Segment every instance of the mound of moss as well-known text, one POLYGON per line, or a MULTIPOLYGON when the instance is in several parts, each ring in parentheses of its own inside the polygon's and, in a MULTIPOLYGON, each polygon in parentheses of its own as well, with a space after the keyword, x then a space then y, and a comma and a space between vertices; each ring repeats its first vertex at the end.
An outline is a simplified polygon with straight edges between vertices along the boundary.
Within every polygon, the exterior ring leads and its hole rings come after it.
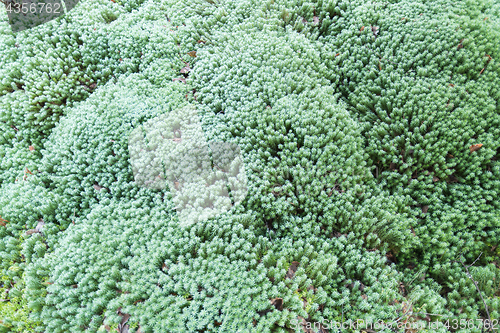
MULTIPOLYGON (((494 1, 323 1, 281 0, 109 1, 82 0, 64 16, 37 27, 13 34, 3 8, 0 34, 0 332, 326 332, 334 330, 333 323, 362 321, 423 325, 440 321, 438 332, 481 332, 480 325, 454 328, 452 319, 500 319, 500 64, 500 5, 494 1), (159 117, 187 106, 196 109, 207 141, 226 142, 239 147, 248 181, 246 198, 227 212, 187 225, 180 224, 171 189, 141 187, 134 177, 128 137, 159 117)), ((361 332, 348 324, 342 331, 361 332)))

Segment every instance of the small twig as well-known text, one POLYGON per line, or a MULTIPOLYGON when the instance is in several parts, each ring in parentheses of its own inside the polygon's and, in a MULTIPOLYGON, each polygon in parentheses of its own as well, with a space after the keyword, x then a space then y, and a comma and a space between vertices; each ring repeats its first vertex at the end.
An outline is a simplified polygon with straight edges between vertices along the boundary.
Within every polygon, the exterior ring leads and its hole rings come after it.
MULTIPOLYGON (((471 264, 470 265, 466 267, 466 269, 472 266, 478 261, 482 254, 482 252, 481 252, 477 259, 471 264)), ((470 273, 469 276, 470 278, 470 273)), ((472 277, 471 278, 472 280, 472 277)))
POLYGON ((478 286, 478 284, 473 278, 468 269, 470 267, 476 263, 478 261, 482 254, 482 251, 480 254, 474 262, 468 266, 467 265, 466 267, 464 262, 461 262, 465 269, 466 269, 467 275, 473 282, 483 302, 486 312, 488 319, 489 325, 490 323, 489 331, 492 331, 491 323, 491 319, 487 305, 478 286))
POLYGON ((417 314, 422 314, 432 316, 448 317, 454 317, 451 315, 447 315, 435 314, 423 312, 414 312, 416 313, 412 313, 416 315, 417 314))

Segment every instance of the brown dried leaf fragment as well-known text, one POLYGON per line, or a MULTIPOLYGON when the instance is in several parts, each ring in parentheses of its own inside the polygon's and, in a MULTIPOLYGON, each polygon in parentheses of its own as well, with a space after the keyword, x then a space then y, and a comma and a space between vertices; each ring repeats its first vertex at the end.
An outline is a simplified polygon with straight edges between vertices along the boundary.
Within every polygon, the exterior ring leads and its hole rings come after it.
POLYGON ((42 218, 38 220, 37 219, 38 223, 37 226, 35 228, 36 231, 41 233, 43 228, 45 224, 43 218, 42 218))
POLYGON ((121 321, 119 325, 118 323, 118 332, 121 333, 128 333, 129 331, 129 326, 127 323, 130 317, 130 314, 122 313, 121 311, 121 307, 120 307, 117 312, 118 315, 123 317, 121 321))
POLYGON ((271 299, 271 303, 277 310, 282 311, 283 309, 283 299, 281 298, 273 298, 275 299, 271 299))
POLYGON ((6 226, 6 222, 8 223, 9 221, 5 219, 3 219, 0 215, 0 225, 2 226, 6 226))
POLYGON ((293 261, 288 269, 288 271, 286 275, 286 278, 291 279, 294 277, 295 273, 297 270, 300 263, 296 261, 293 261))
POLYGON ((182 81, 180 82, 186 83, 186 79, 184 78, 174 78, 173 81, 182 81))
POLYGON ((307 287, 308 292, 309 290, 313 290, 313 292, 317 292, 317 287, 316 289, 313 285, 309 285, 311 286, 307 287))
POLYGON ((468 148, 470 148, 470 153, 475 152, 473 151, 477 151, 484 145, 482 144, 476 144, 472 145, 468 148))

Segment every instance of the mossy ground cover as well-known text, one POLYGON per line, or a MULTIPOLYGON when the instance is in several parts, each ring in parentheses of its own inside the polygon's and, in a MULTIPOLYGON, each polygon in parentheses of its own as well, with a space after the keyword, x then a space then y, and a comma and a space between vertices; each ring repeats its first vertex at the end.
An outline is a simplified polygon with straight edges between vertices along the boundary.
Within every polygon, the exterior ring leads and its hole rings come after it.
POLYGON ((400 331, 482 332, 477 320, 500 320, 500 5, 497 1, 405 1, 283 0, 105 1, 83 0, 66 15, 28 30, 12 33, 2 7, 0 39, 0 332, 313 332, 308 323, 322 332, 334 331, 324 323, 357 320, 426 325, 449 319, 449 327, 400 331), (152 119, 187 106, 197 109, 207 140, 233 143, 241 149, 249 190, 244 200, 227 212, 187 226, 180 225, 169 188, 144 188, 135 183, 129 150, 129 135, 152 119), (462 319, 469 324, 453 326, 462 319))

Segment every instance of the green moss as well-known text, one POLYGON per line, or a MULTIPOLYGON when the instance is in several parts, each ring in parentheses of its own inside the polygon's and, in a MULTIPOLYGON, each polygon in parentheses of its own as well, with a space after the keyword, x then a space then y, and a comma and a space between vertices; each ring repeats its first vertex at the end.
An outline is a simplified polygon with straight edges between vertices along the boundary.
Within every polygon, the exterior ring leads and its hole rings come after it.
MULTIPOLYGON (((3 11, 0 26, 0 271, 2 277, 0 331, 37 332, 103 332, 117 329, 125 316, 131 332, 288 332, 299 317, 315 323, 324 320, 398 320, 403 308, 443 316, 473 319, 486 317, 485 303, 492 318, 500 318, 500 291, 500 141, 500 5, 495 1, 404 1, 282 0, 196 1, 160 0, 107 1, 83 0, 65 16, 28 31, 12 35, 3 11), (143 189, 134 182, 128 144, 129 134, 149 121, 188 104, 197 109, 208 141, 229 142, 240 147, 249 183, 246 199, 228 212, 185 227, 180 226, 169 189, 143 189)), ((425 321, 426 316, 414 314, 400 320, 425 321)))

